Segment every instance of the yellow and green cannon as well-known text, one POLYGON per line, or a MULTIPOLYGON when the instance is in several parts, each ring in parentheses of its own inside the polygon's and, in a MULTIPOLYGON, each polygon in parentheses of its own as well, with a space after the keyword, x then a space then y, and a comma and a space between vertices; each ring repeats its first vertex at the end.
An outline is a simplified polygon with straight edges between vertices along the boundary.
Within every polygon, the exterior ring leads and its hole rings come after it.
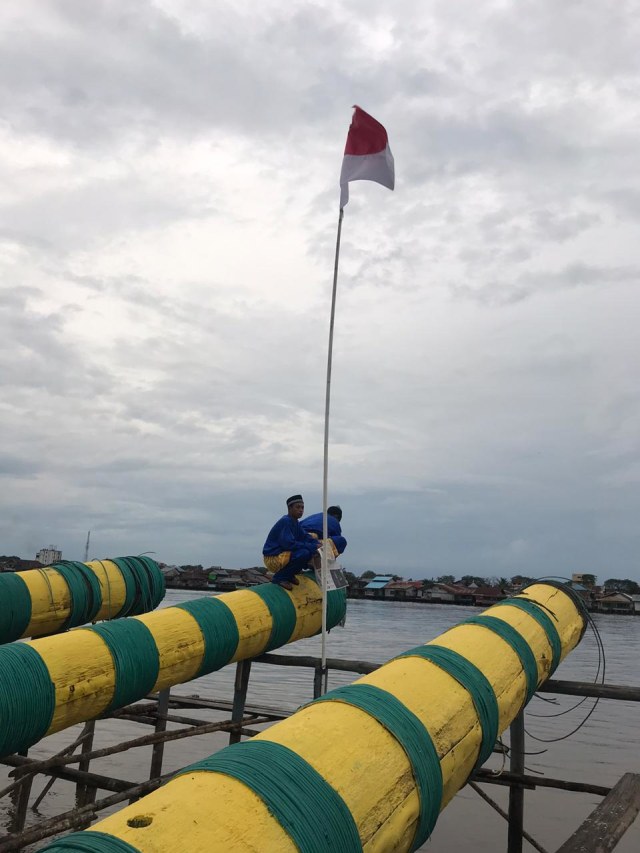
MULTIPOLYGON (((318 634, 322 623, 322 602, 320 589, 312 577, 304 574, 291 592, 270 583, 217 596, 208 596, 139 616, 71 630, 66 633, 0 647, 0 756, 24 750, 45 736, 144 698, 147 694, 200 677, 235 661, 251 658, 296 640, 318 634)), ((346 591, 334 589, 327 598, 328 627, 336 626, 346 613, 346 591)))
POLYGON ((48 853, 165 853, 186 849, 191 853, 227 853, 258 850, 262 853, 347 853, 415 850, 427 840, 441 811, 492 751, 496 739, 510 724, 542 684, 582 637, 586 623, 578 600, 560 585, 542 582, 451 629, 430 642, 398 656, 373 673, 329 693, 250 740, 230 746, 180 772, 163 787, 84 832, 75 833, 44 848, 48 853))
POLYGON ((61 561, 50 566, 16 573, 0 572, 0 645, 22 638, 45 636, 92 622, 142 614, 155 609, 166 595, 164 578, 157 563, 145 555, 87 562, 61 561))

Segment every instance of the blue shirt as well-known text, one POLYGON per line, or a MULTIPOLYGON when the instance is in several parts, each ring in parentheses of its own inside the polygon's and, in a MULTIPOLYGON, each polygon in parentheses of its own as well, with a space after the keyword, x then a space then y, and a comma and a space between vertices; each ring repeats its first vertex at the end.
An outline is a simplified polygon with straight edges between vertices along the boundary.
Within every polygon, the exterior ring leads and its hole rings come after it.
MULTIPOLYGON (((328 535, 334 542, 339 554, 343 553, 347 545, 347 541, 342 535, 341 526, 339 521, 334 515, 327 514, 327 525, 328 535)), ((308 516, 300 522, 300 526, 309 533, 315 533, 321 540, 323 533, 323 513, 316 513, 308 516)))
POLYGON ((287 514, 280 519, 271 529, 263 546, 263 556, 276 556, 285 551, 308 551, 310 557, 317 552, 318 542, 305 531, 298 520, 293 518, 287 514))

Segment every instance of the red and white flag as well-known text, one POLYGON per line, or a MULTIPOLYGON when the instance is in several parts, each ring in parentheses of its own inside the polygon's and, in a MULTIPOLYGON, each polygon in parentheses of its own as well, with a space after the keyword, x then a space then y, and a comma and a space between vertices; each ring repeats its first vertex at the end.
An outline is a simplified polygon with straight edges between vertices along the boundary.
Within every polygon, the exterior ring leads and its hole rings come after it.
POLYGON ((341 192, 340 205, 342 209, 349 200, 349 182, 357 180, 371 180, 393 190, 395 181, 394 160, 389 147, 387 132, 383 125, 359 107, 355 106, 355 110, 348 133, 340 180, 341 192))

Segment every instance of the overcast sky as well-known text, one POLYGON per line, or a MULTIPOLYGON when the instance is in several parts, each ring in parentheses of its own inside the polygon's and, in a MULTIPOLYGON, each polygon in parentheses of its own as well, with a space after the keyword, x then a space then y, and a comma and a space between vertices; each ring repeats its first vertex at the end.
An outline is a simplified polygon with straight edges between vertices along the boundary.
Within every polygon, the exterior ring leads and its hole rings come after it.
POLYGON ((330 449, 330 502, 343 505, 347 569, 391 571, 416 578, 445 574, 564 576, 574 571, 640 579, 640 388, 638 383, 640 298, 640 4, 634 0, 510 0, 301 2, 297 0, 25 0, 0 5, 0 552, 33 558, 39 548, 55 543, 67 558, 81 559, 89 528, 92 558, 154 551, 160 561, 236 567, 260 564, 264 537, 291 493, 303 492, 309 512, 320 510, 326 354, 341 162, 353 104, 358 103, 386 126, 397 165, 395 193, 371 183, 353 183, 344 221, 334 352, 330 449))

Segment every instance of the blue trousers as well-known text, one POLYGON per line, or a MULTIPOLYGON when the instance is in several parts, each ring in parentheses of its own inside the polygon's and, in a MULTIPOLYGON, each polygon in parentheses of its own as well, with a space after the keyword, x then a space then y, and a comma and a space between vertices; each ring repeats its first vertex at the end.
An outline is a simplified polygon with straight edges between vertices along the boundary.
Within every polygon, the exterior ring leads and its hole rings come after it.
POLYGON ((284 568, 275 573, 272 579, 272 582, 277 584, 281 581, 290 581, 292 577, 305 569, 309 563, 311 557, 309 554, 305 554, 296 558, 292 558, 284 568))

